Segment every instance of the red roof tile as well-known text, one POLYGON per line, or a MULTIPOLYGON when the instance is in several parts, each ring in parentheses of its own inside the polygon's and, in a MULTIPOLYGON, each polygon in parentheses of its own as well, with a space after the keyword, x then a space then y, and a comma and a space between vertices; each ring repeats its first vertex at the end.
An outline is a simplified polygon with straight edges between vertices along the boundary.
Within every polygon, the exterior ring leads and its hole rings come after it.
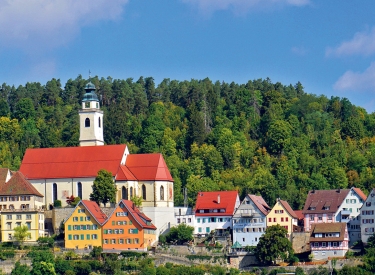
POLYGON ((298 220, 304 220, 304 216, 302 212, 302 210, 294 210, 294 211, 298 218, 298 220))
POLYGON ((9 181, 5 183, 0 186, 0 194, 3 195, 35 195, 41 197, 43 197, 43 195, 39 193, 31 183, 25 179, 21 172, 15 172, 17 173, 13 174, 9 181))
POLYGON ((195 216, 232 216, 235 210, 236 202, 238 198, 238 191, 214 191, 212 192, 199 192, 197 197, 195 211, 195 216), (219 209, 217 213, 207 211, 207 213, 199 213, 199 210, 210 210, 219 209), (224 212, 220 212, 220 209, 224 209, 224 212))
POLYGON ((133 202, 129 200, 124 200, 124 199, 120 201, 118 205, 118 207, 120 203, 123 203, 127 209, 128 211, 141 227, 147 229, 152 229, 156 230, 156 228, 151 222, 151 219, 149 218, 136 207, 135 206, 133 202), (150 222, 151 224, 148 225, 147 222, 150 222))
POLYGON ((298 219, 298 217, 294 211, 290 206, 287 201, 279 200, 282 205, 284 208, 293 218, 298 219))
MULTIPOLYGON (((125 165, 128 169, 135 177, 136 179, 141 180, 155 180, 174 181, 165 162, 162 154, 131 154, 127 156, 126 164, 125 165)), ((116 180, 126 180, 126 178, 123 179, 119 177, 118 179, 116 176, 116 180)))
POLYGON ((355 187, 351 188, 358 194, 363 201, 366 201, 367 197, 360 188, 353 188, 355 187))
POLYGON ((81 200, 80 203, 82 203, 85 207, 95 219, 100 225, 104 225, 103 224, 107 219, 107 217, 104 212, 103 213, 99 206, 95 201, 85 200, 81 200))
POLYGON ((126 149, 126 145, 107 145, 105 146, 95 146, 73 147, 34 149, 27 149, 21 165, 20 170, 25 176, 28 179, 66 178, 96 177, 97 173, 101 168, 111 172, 114 176, 117 172, 126 149))
POLYGON ((130 171, 127 167, 122 165, 123 166, 120 166, 118 171, 116 175, 116 180, 126 181, 131 180, 137 180, 137 179, 130 171))
POLYGON ((271 209, 268 205, 264 200, 262 197, 263 196, 251 195, 249 193, 249 196, 250 198, 260 211, 265 215, 267 215, 271 209))

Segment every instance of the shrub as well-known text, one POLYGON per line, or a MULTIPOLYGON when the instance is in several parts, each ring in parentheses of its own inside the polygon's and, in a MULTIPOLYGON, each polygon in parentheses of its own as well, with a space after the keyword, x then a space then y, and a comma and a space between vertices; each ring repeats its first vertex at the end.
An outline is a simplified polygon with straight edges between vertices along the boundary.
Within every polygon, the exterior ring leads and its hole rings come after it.
POLYGON ((60 200, 55 200, 54 203, 54 207, 59 208, 63 205, 62 204, 60 200))

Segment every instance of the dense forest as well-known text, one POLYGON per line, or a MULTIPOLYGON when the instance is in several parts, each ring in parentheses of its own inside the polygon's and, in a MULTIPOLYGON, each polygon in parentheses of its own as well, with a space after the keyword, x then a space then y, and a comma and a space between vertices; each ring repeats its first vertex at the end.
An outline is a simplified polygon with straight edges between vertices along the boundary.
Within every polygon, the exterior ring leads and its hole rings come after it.
MULTIPOLYGON (((175 205, 183 205, 183 188, 187 189, 190 207, 194 202, 198 191, 225 190, 238 190, 242 198, 247 193, 261 194, 271 206, 278 197, 288 201, 296 209, 303 207, 308 190, 359 187, 366 193, 375 186, 375 114, 368 114, 363 108, 352 105, 346 98, 320 96, 306 93, 301 83, 286 86, 278 82, 273 84, 269 78, 249 81, 245 84, 213 82, 209 79, 184 81, 165 79, 157 86, 152 77, 140 78, 135 82, 131 77, 126 80, 94 77, 90 79, 96 86, 104 114, 104 135, 106 144, 126 143, 131 153, 162 152, 175 180, 175 205)), ((78 146, 79 126, 78 111, 88 80, 79 76, 75 79, 69 79, 63 88, 60 80, 52 79, 44 85, 34 82, 16 87, 3 84, 0 89, 0 166, 18 170, 26 148, 70 146, 78 146)))

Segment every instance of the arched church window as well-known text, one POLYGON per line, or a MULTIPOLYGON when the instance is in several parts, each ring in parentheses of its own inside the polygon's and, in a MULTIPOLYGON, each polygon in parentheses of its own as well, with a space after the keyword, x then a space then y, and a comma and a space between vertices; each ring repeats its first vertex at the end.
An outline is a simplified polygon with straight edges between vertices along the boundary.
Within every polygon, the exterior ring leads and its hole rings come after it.
POLYGON ((160 188, 160 200, 164 200, 164 188, 162 185, 160 188))
POLYGON ((53 202, 57 200, 57 184, 55 183, 53 183, 53 202))
POLYGON ((82 199, 82 184, 83 183, 79 182, 77 184, 77 193, 78 197, 82 199))
POLYGON ((127 188, 123 186, 122 189, 122 199, 128 200, 128 189, 127 188))
POLYGON ((143 200, 146 200, 146 187, 143 183, 142 188, 142 196, 143 200))
POLYGON ((101 128, 101 118, 99 116, 98 121, 99 128, 101 128))
POLYGON ((87 118, 85 120, 85 127, 90 127, 90 120, 91 119, 87 118))
POLYGON ((130 198, 134 197, 133 196, 133 187, 130 187, 130 198))

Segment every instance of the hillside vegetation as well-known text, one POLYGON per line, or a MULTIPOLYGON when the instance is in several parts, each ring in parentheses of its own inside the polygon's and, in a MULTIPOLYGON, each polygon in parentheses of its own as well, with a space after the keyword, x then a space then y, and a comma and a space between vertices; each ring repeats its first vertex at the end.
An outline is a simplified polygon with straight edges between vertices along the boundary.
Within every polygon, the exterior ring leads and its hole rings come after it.
MULTIPOLYGON (((95 84, 104 112, 104 135, 106 144, 127 143, 131 153, 162 152, 175 180, 175 205, 183 204, 183 188, 187 188, 189 204, 193 204, 198 191, 225 190, 238 190, 242 197, 247 193, 261 194, 271 206, 278 197, 288 201, 296 209, 303 207, 308 190, 359 187, 366 192, 375 187, 375 114, 369 114, 362 108, 353 105, 345 98, 320 96, 305 93, 301 83, 286 86, 280 83, 272 83, 270 79, 258 79, 243 84, 219 82, 213 82, 209 79, 184 81, 165 79, 157 86, 152 77, 126 80, 94 77, 90 80, 95 84)), ((25 150, 31 147, 77 146, 79 137, 78 111, 88 81, 80 76, 75 79, 69 79, 63 88, 59 80, 53 79, 44 85, 33 82, 17 88, 2 84, 0 92, 0 166, 18 169, 25 150)))

